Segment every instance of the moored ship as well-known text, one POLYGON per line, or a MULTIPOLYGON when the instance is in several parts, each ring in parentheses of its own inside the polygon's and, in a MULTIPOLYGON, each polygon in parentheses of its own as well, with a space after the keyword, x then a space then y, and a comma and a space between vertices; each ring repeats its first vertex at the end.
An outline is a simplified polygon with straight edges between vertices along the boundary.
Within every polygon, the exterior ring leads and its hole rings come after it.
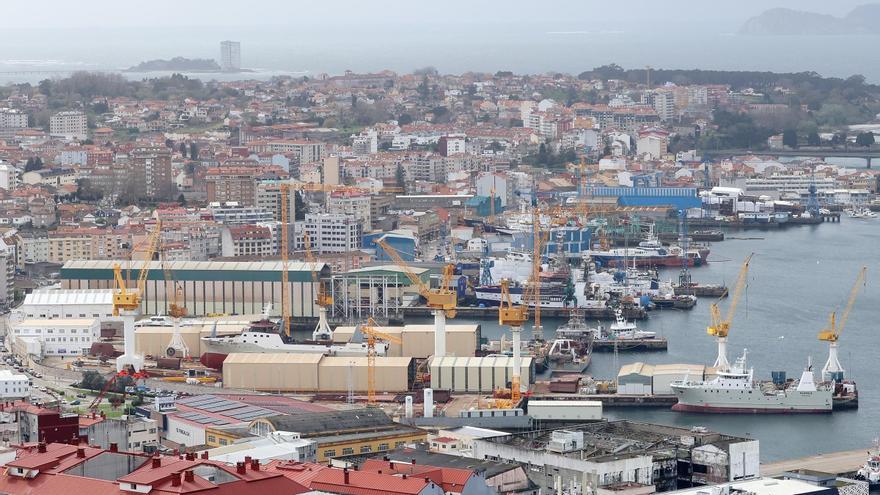
POLYGON ((771 383, 756 382, 753 377, 753 369, 747 368, 746 361, 746 350, 728 370, 719 370, 716 377, 707 381, 691 381, 686 378, 671 385, 671 389, 678 399, 678 403, 672 407, 674 411, 709 413, 741 413, 752 414, 775 413, 787 414, 800 413, 831 413, 833 406, 833 389, 828 382, 815 383, 811 365, 803 372, 800 380, 784 384, 781 388, 771 383))
MULTIPOLYGON (((202 337, 201 344, 203 351, 199 361, 205 366, 216 369, 221 369, 223 362, 229 353, 287 353, 320 354, 330 356, 366 356, 368 351, 366 341, 358 331, 350 341, 345 343, 337 343, 327 340, 295 341, 281 334, 279 323, 264 318, 251 324, 249 328, 240 334, 235 335, 202 337)), ((383 342, 377 342, 375 346, 377 355, 384 356, 387 352, 388 344, 383 342)))

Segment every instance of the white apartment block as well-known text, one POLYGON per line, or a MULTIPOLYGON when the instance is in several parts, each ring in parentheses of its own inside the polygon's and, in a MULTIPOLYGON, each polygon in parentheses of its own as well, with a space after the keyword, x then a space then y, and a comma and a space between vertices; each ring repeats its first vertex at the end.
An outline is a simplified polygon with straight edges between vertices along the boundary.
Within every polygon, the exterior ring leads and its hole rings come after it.
POLYGON ((361 221, 365 229, 369 230, 371 225, 371 204, 370 195, 365 193, 335 192, 329 195, 327 207, 329 213, 336 214, 340 214, 353 216, 361 221))
POLYGON ((25 319, 13 325, 11 335, 14 340, 28 340, 38 342, 42 350, 42 356, 76 356, 87 353, 93 342, 98 341, 100 337, 100 321, 96 318, 66 318, 62 319, 25 319))
POLYGON ((654 93, 653 106, 661 121, 666 121, 674 119, 676 115, 675 102, 675 98, 672 92, 663 91, 654 93))
POLYGON ((15 399, 30 397, 30 381, 29 377, 23 374, 15 374, 10 370, 4 369, 0 371, 0 399, 15 399))
POLYGON ((18 183, 19 177, 18 170, 10 163, 0 160, 0 188, 9 191, 14 190, 18 183))
POLYGON ((16 253, 13 245, 8 245, 0 238, 0 309, 4 309, 10 307, 14 302, 14 278, 16 263, 16 253))
POLYGON ((239 70, 241 67, 241 46, 240 42, 226 40, 221 42, 221 57, 220 65, 222 70, 239 70))
POLYGON ((16 109, 4 108, 0 108, 0 129, 22 129, 28 127, 28 115, 16 109))
POLYGON ((311 249, 315 254, 332 253, 343 253, 359 249, 363 230, 363 225, 360 220, 351 215, 335 214, 309 214, 305 215, 305 220, 295 224, 296 236, 295 240, 296 250, 305 250, 303 231, 308 232, 310 239, 311 249))
POLYGON ((64 111, 52 115, 50 119, 50 136, 73 140, 84 140, 88 138, 88 123, 86 114, 79 111, 64 111))

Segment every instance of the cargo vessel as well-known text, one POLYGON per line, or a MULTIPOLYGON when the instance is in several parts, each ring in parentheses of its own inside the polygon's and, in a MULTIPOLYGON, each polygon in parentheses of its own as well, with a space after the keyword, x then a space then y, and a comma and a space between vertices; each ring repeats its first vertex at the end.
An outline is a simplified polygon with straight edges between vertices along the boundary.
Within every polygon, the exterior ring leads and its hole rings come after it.
MULTIPOLYGON (((222 369, 222 363, 230 353, 285 353, 318 354, 330 356, 366 356, 368 351, 366 340, 359 330, 355 332, 351 340, 345 343, 336 343, 330 340, 318 340, 296 341, 282 334, 279 323, 265 318, 251 324, 243 333, 235 335, 202 337, 201 342, 202 353, 199 361, 208 368, 222 369)), ((375 342, 376 355, 383 356, 387 354, 388 344, 384 342, 375 342)))
POLYGON ((618 267, 634 266, 639 267, 676 266, 700 266, 707 262, 710 251, 708 247, 690 248, 685 253, 682 248, 676 245, 665 247, 651 231, 647 236, 646 240, 639 242, 636 247, 630 247, 603 249, 591 249, 585 252, 583 256, 588 256, 596 263, 601 266, 618 267))
POLYGON ((753 377, 753 369, 747 367, 746 362, 747 350, 726 370, 717 372, 717 377, 707 381, 691 381, 686 378, 671 385, 672 390, 678 401, 671 409, 677 411, 707 413, 725 413, 758 414, 772 413, 783 414, 808 413, 831 413, 833 408, 833 388, 828 382, 815 383, 811 365, 804 371, 799 381, 794 381, 784 384, 780 387, 772 383, 756 382, 753 377))

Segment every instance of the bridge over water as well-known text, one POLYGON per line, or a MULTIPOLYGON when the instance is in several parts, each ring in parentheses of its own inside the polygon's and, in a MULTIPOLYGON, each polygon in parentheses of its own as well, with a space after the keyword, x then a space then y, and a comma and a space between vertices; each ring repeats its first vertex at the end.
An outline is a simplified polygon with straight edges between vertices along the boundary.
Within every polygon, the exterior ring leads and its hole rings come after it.
POLYGON ((880 148, 871 147, 862 149, 854 148, 806 148, 794 150, 762 150, 740 149, 701 150, 701 154, 705 158, 719 159, 752 154, 757 155, 766 155, 780 157, 808 157, 825 159, 830 158, 853 158, 865 160, 867 169, 872 167, 872 159, 876 158, 880 158, 880 148))

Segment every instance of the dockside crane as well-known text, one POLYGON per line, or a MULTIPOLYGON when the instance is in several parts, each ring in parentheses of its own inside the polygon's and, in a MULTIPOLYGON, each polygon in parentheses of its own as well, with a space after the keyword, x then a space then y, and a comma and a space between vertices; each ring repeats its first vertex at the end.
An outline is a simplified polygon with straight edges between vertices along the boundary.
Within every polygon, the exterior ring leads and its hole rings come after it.
POLYGON ((157 221, 154 230, 149 235, 146 241, 145 259, 135 282, 133 290, 129 288, 130 282, 130 270, 126 270, 126 277, 123 277, 122 268, 118 263, 114 264, 113 270, 115 287, 113 294, 113 316, 122 316, 123 324, 124 354, 116 359, 117 372, 128 371, 131 367, 136 374, 143 368, 144 360, 143 356, 135 353, 135 341, 134 322, 139 313, 150 263, 158 247, 161 230, 161 221, 157 221))
POLYGON ((865 283, 867 267, 863 266, 860 270, 854 284, 851 289, 847 303, 838 321, 836 317, 836 311, 831 313, 829 320, 829 326, 821 331, 818 335, 818 339, 829 343, 829 356, 827 361, 822 370, 822 374, 823 380, 833 380, 838 381, 842 380, 845 371, 838 359, 838 343, 840 336, 843 331, 849 316, 859 292, 865 283))
POLYGON ((318 271, 318 263, 311 248, 311 239, 307 231, 304 234, 304 244, 306 261, 310 264, 311 270, 312 283, 318 287, 315 302, 318 307, 319 313, 319 321, 313 333, 313 340, 328 340, 332 339, 332 330, 327 319, 327 308, 333 304, 333 297, 326 292, 326 288, 324 283, 320 278, 318 271))
POLYGON ((501 289, 499 307, 499 325, 510 327, 512 336, 512 350, 513 356, 511 378, 510 399, 496 399, 495 407, 501 409, 508 409, 516 406, 521 398, 521 332, 523 324, 528 320, 527 306, 522 304, 518 306, 513 306, 509 288, 509 280, 505 279, 501 281, 501 289))
POLYGON ((165 284, 164 289, 166 296, 170 298, 168 308, 168 316, 172 319, 173 330, 172 337, 164 352, 167 357, 181 357, 185 359, 190 358, 189 349, 180 332, 180 319, 186 316, 187 311, 183 302, 183 291, 181 285, 174 277, 167 260, 167 252, 164 246, 160 249, 160 263, 164 274, 165 284))
POLYGON ((718 371, 728 371, 730 366, 727 356, 727 339, 734 315, 743 290, 746 284, 749 267, 753 254, 750 254, 745 260, 740 269, 735 288, 732 295, 726 316, 722 319, 721 311, 718 305, 723 296, 710 305, 711 320, 711 324, 707 329, 708 334, 715 337, 718 345, 718 354, 714 366, 718 371))
POLYGON ((377 354, 375 346, 377 340, 382 340, 398 344, 402 343, 401 339, 378 330, 376 322, 370 317, 366 325, 361 326, 361 330, 367 337, 367 341, 368 351, 367 356, 368 360, 367 373, 367 402, 368 406, 375 406, 377 403, 376 399, 375 360, 377 354))
POLYGON ((418 289, 419 294, 427 300, 427 306, 433 310, 435 326, 435 341, 434 358, 445 357, 446 341, 445 336, 446 318, 452 318, 456 317, 457 297, 455 290, 449 287, 454 273, 454 264, 447 264, 444 268, 443 277, 440 287, 436 289, 431 289, 400 255, 397 251, 393 248, 383 239, 375 241, 403 271, 410 280, 418 289))

